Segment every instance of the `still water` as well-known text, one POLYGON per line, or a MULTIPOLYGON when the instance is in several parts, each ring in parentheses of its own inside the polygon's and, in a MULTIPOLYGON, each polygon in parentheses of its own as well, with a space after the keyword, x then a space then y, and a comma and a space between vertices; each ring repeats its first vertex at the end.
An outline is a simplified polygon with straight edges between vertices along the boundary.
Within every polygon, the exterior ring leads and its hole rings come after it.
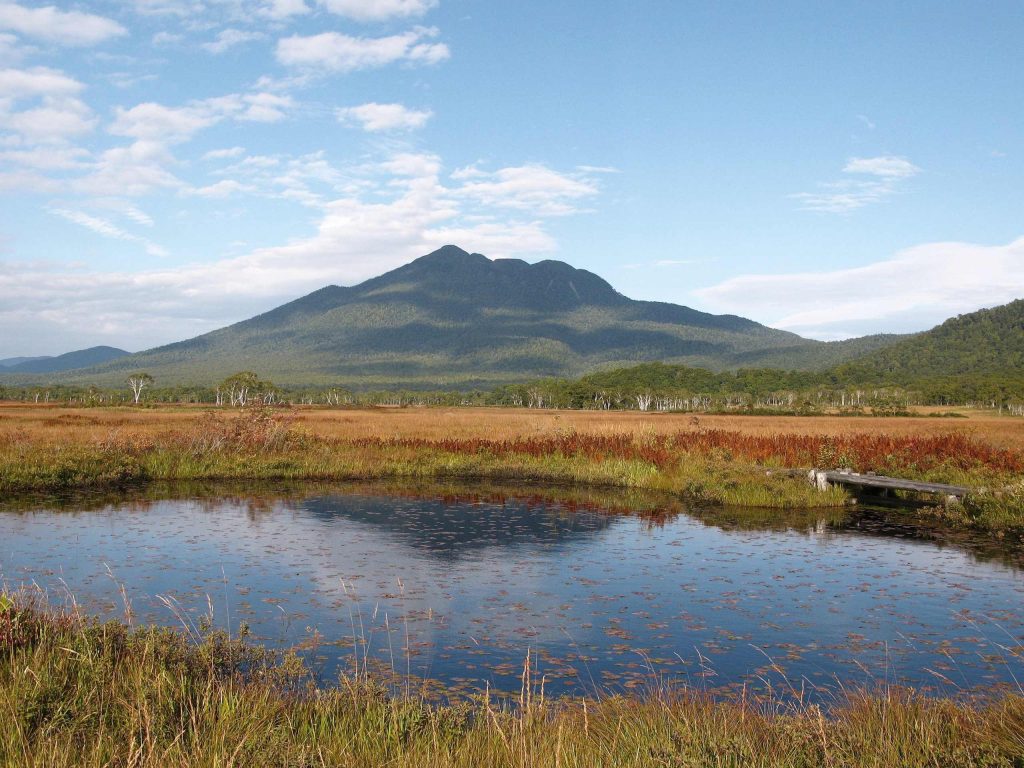
POLYGON ((622 513, 623 502, 563 500, 516 489, 479 494, 309 488, 248 496, 217 491, 163 499, 109 499, 0 505, 0 578, 8 589, 28 584, 46 590, 53 605, 73 599, 90 614, 123 618, 122 584, 137 622, 196 623, 212 611, 214 626, 236 632, 244 621, 258 640, 279 647, 298 647, 322 680, 329 681, 355 664, 440 682, 452 689, 517 691, 528 651, 534 676, 551 694, 642 689, 655 683, 680 682, 719 694, 742 689, 824 701, 844 687, 900 684, 943 695, 1018 688, 1024 681, 1024 578, 1018 546, 945 538, 868 510, 805 516, 781 523, 773 513, 683 511, 646 504, 645 515, 622 513))

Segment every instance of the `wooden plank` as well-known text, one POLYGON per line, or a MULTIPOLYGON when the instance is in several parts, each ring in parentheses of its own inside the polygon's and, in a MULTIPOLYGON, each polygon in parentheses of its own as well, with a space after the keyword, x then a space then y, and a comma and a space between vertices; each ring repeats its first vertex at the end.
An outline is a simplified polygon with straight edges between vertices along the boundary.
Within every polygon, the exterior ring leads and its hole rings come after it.
POLYGON ((961 497, 969 493, 969 489, 965 487, 938 483, 928 483, 877 475, 870 475, 839 471, 829 471, 821 472, 813 471, 816 476, 830 483, 882 489, 901 490, 940 494, 961 497))

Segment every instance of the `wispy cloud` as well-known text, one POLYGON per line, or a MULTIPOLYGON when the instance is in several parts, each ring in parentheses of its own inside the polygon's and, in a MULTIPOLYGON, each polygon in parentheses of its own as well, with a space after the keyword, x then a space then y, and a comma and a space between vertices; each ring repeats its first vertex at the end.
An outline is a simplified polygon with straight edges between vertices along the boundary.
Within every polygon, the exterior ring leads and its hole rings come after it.
POLYGON ((162 257, 167 255, 167 251, 144 237, 138 236, 123 230, 107 220, 78 211, 61 208, 49 208, 49 212, 87 229, 103 237, 141 244, 148 255, 162 257))
POLYGON ((902 183, 919 173, 920 169, 905 158, 897 156, 880 156, 864 158, 850 158, 842 170, 848 177, 821 184, 818 191, 792 194, 791 198, 798 200, 804 210, 833 213, 847 213, 884 200, 902 191, 902 183))
POLYGON ((858 114, 857 119, 869 130, 873 130, 876 128, 876 124, 867 116, 862 114, 858 114))

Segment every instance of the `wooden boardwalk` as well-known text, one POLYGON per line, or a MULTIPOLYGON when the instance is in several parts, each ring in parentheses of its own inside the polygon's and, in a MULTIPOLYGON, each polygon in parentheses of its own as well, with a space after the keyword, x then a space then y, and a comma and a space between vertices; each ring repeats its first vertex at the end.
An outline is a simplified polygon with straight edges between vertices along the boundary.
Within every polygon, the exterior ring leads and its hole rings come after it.
POLYGON ((875 489, 883 491, 900 490, 938 494, 947 498, 962 499, 971 489, 960 486, 936 483, 921 482, 872 474, 861 474, 846 470, 835 470, 827 471, 812 469, 808 474, 809 481, 821 490, 825 490, 832 484, 852 486, 875 489))

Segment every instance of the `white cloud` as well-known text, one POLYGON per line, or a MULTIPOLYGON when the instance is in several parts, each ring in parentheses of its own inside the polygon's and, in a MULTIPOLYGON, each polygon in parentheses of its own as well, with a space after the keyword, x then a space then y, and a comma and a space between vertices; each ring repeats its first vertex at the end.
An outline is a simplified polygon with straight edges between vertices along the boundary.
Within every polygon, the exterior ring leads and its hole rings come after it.
POLYGON ((140 139, 125 147, 117 147, 104 151, 94 163, 89 173, 65 183, 72 191, 89 195, 101 195, 140 196, 155 189, 168 188, 180 188, 185 185, 166 168, 174 162, 164 143, 140 139))
POLYGON ((0 153, 0 161, 11 164, 25 166, 41 171, 69 170, 82 169, 88 167, 89 152, 85 149, 72 147, 48 147, 13 150, 0 153))
POLYGON ((657 268, 673 268, 683 266, 691 266, 697 264, 706 263, 714 259, 660 259, 647 262, 635 262, 622 264, 622 268, 629 270, 657 268))
POLYGON ((134 72, 112 72, 104 75, 106 80, 116 87, 122 89, 128 89, 145 82, 152 82, 157 80, 158 76, 154 74, 145 74, 134 72))
POLYGON ((152 227, 154 223, 153 219, 143 211, 133 205, 127 204, 121 209, 124 215, 137 223, 141 224, 148 227, 152 227))
POLYGON ((606 174, 616 174, 621 173, 620 169, 614 167, 608 166, 577 165, 577 170, 585 173, 606 174))
POLYGON ((244 185, 237 181, 232 179, 226 179, 207 186, 189 190, 189 194, 202 197, 223 199, 235 194, 254 191, 254 187, 244 185))
POLYGON ((214 41, 202 44, 202 48, 215 55, 224 53, 231 48, 249 42, 262 39, 266 36, 259 32, 246 31, 232 28, 222 30, 218 33, 214 41))
POLYGON ((27 70, 9 69, 0 70, 0 127, 15 134, 17 143, 24 145, 64 143, 67 139, 93 131, 96 121, 89 107, 75 96, 84 88, 82 84, 59 71, 41 67, 27 70), (35 105, 24 109, 16 109, 16 104, 26 99, 36 101, 35 105))
POLYGON ((399 153, 379 164, 379 169, 384 172, 399 177, 420 178, 435 180, 442 168, 441 159, 437 155, 424 153, 399 153))
MULTIPOLYGON (((21 334, 45 346, 48 336, 81 346, 103 340, 132 348, 143 348, 193 335, 233 322, 330 283, 352 284, 400 265, 451 241, 494 258, 535 254, 556 248, 538 213, 483 208, 474 195, 460 195, 460 185, 449 187, 441 182, 442 162, 436 155, 407 153, 348 169, 335 169, 319 154, 293 158, 256 157, 231 166, 238 174, 249 168, 253 176, 181 191, 209 195, 254 189, 259 193, 280 188, 299 200, 311 183, 344 192, 319 202, 320 219, 313 233, 288 243, 213 262, 132 272, 101 272, 40 264, 20 265, 16 270, 0 260, 0 324, 13 339, 21 334)), ((149 242, 107 220, 64 206, 52 212, 103 236, 145 244, 149 242)), ((105 159, 107 188, 120 186, 119 197, 132 193, 127 187, 132 158, 105 159)), ((136 142, 135 161, 145 161, 144 142, 136 142)))
POLYGON ((843 169, 844 173, 853 173, 866 174, 890 178, 906 178, 917 174, 921 170, 905 158, 893 156, 881 156, 869 158, 851 158, 843 169))
POLYGON ((161 31, 154 34, 151 41, 154 46, 168 46, 180 44, 185 38, 180 34, 170 33, 165 31, 161 31))
POLYGON ((141 245, 149 255, 161 257, 167 255, 166 250, 145 238, 129 233, 113 224, 107 220, 78 211, 59 208, 49 208, 50 212, 69 221, 92 231, 101 236, 113 239, 137 243, 141 245))
POLYGON ((0 127, 19 134, 23 142, 33 144, 66 142, 69 138, 91 132, 96 124, 96 120, 87 106, 79 99, 47 99, 43 106, 17 112, 0 113, 0 127))
POLYGON ((328 32, 306 37, 297 35, 281 39, 278 43, 276 53, 278 61, 287 66, 311 68, 343 73, 364 69, 377 68, 398 62, 425 64, 435 64, 450 57, 450 52, 446 44, 427 42, 438 34, 437 28, 418 27, 405 33, 384 37, 354 37, 336 32, 328 32))
POLYGON ((0 70, 0 97, 18 98, 48 96, 65 96, 77 94, 84 88, 83 84, 59 71, 43 67, 37 67, 29 70, 7 69, 0 70))
POLYGON ((471 198, 484 205, 528 211, 547 216, 557 216, 578 212, 578 202, 598 194, 598 186, 585 176, 562 174, 537 163, 521 166, 504 168, 489 174, 474 167, 459 170, 452 174, 452 178, 466 181, 456 192, 461 196, 471 198))
POLYGON ((306 4, 305 0, 270 0, 259 11, 260 15, 275 20, 283 20, 296 15, 303 15, 309 13, 310 9, 306 4))
POLYGON ((110 133, 145 140, 178 143, 190 140, 197 132, 229 118, 244 121, 275 122, 286 117, 285 111, 295 105, 292 97, 266 93, 250 93, 241 95, 235 94, 193 102, 183 107, 168 107, 157 103, 147 102, 128 109, 116 107, 114 123, 109 127, 110 133))
POLYGON ((294 108, 294 100, 289 96, 283 96, 266 92, 247 94, 242 97, 245 107, 236 115, 236 119, 257 122, 275 122, 285 119, 288 110, 294 108))
POLYGON ((34 49, 21 44, 15 35, 0 33, 0 65, 6 65, 18 63, 30 53, 34 52, 34 49))
POLYGON ((801 201, 803 210, 834 213, 847 213, 888 198, 900 192, 904 181, 918 174, 921 170, 905 158, 894 156, 880 156, 869 158, 851 158, 843 168, 844 173, 854 176, 868 176, 872 178, 866 180, 861 178, 848 178, 821 184, 820 191, 794 194, 789 197, 801 201))
POLYGON ((112 134, 130 137, 143 140, 179 142, 188 140, 197 132, 212 125, 221 117, 208 108, 191 106, 176 108, 168 107, 152 102, 147 102, 128 109, 117 107, 115 111, 115 119, 109 130, 112 134))
POLYGON ((30 37, 61 45, 74 46, 86 46, 93 45, 127 34, 127 30, 117 22, 97 15, 75 11, 63 11, 53 6, 30 8, 8 2, 0 2, 0 29, 5 29, 30 37))
POLYGON ((236 145, 235 147, 212 150, 205 153, 202 158, 204 160, 227 159, 235 158, 239 157, 245 153, 245 148, 236 145))
POLYGON ((742 275, 694 292, 715 310, 738 313, 776 326, 821 339, 888 331, 916 331, 935 325, 950 316, 1024 297, 1024 236, 1006 245, 990 246, 957 242, 927 243, 898 252, 893 258, 859 267, 832 271, 771 275, 742 275))
POLYGON ((14 192, 18 194, 25 194, 26 192, 55 193, 63 190, 64 184, 44 175, 33 169, 18 169, 9 171, 0 172, 0 192, 14 192))
POLYGON ((131 4, 136 12, 143 15, 160 16, 195 17, 201 16, 205 9, 202 0, 131 0, 131 4))
POLYGON ((438 5, 437 0, 321 0, 321 4, 330 12, 361 22, 381 21, 392 18, 404 18, 421 16, 438 5))
MULTIPOLYGON (((150 215, 140 209, 130 201, 120 197, 95 197, 87 202, 90 207, 111 211, 133 222, 148 227, 154 227, 154 221, 150 215)), ((54 205, 50 209, 60 206, 54 205)))
POLYGON ((310 8, 305 0, 131 0, 131 4, 137 13, 147 16, 160 16, 180 19, 184 27, 192 31, 206 31, 226 23, 238 26, 248 26, 257 20, 268 20, 278 25, 298 16, 309 14, 310 8))
POLYGON ((661 260, 657 260, 653 262, 653 266, 658 267, 668 267, 690 265, 697 263, 700 263, 700 260, 692 259, 663 259, 661 260))
POLYGON ((410 130, 423 127, 433 114, 430 110, 415 110, 396 103, 384 104, 372 102, 353 107, 336 109, 336 116, 342 124, 358 123, 367 132, 377 132, 410 130))

